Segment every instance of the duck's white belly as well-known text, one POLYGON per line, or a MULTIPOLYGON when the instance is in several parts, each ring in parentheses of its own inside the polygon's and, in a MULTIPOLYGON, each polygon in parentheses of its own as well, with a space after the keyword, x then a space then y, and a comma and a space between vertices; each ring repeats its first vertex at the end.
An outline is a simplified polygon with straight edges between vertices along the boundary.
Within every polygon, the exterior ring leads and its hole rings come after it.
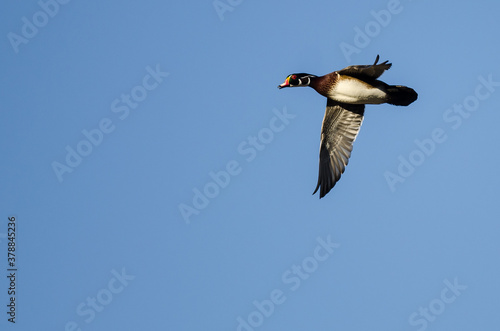
POLYGON ((358 79, 348 76, 343 75, 338 77, 339 79, 334 86, 334 87, 328 95, 332 99, 340 102, 354 104, 378 104, 386 102, 387 98, 387 94, 383 90, 374 87, 358 79))

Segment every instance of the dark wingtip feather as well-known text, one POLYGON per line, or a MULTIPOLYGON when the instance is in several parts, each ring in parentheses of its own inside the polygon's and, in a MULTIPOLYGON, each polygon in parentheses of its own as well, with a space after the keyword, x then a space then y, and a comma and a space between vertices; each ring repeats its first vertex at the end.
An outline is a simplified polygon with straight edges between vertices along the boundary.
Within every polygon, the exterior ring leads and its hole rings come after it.
POLYGON ((311 194, 313 195, 317 192, 320 186, 319 181, 313 193, 311 194))

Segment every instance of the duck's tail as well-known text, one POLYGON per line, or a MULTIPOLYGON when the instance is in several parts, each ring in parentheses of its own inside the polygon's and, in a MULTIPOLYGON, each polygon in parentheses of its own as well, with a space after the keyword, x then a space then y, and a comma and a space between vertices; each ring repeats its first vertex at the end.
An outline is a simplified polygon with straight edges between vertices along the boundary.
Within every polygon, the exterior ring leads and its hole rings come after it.
POLYGON ((393 105, 402 106, 407 106, 413 102, 418 98, 418 94, 411 88, 404 86, 396 85, 386 87, 386 92, 388 96, 388 103, 393 105))

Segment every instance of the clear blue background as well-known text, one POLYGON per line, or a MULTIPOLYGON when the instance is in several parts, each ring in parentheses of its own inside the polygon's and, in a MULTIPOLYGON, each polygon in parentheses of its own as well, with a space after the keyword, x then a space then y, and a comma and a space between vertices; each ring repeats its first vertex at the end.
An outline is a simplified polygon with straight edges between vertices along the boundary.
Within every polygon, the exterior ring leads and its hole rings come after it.
POLYGON ((454 1, 402 0, 387 25, 372 31, 369 43, 348 59, 340 48, 341 43, 354 44, 356 26, 362 30, 376 20, 370 11, 386 10, 390 1, 235 2, 220 18, 211 1, 115 1, 99 2, 69 1, 16 53, 7 36, 11 32, 21 35, 24 17, 31 18, 42 9, 36 0, 4 3, 0 21, 2 60, 0 64, 1 239, 2 275, 7 275, 7 216, 17 216, 17 325, 7 322, 7 277, 0 277, 0 329, 5 330, 62 330, 71 321, 83 330, 237 330, 239 317, 245 320, 257 309, 252 302, 268 300, 273 289, 281 291, 286 298, 254 330, 422 330, 408 321, 411 314, 432 303, 439 313, 425 328, 429 330, 497 330, 500 322, 499 212, 498 137, 500 86, 455 129, 442 116, 475 92, 481 76, 500 83, 498 1, 482 1, 463 3, 454 1), (319 136, 326 100, 311 89, 276 89, 289 73, 302 72, 322 75, 352 64, 370 64, 377 54, 394 64, 381 78, 387 83, 409 85, 417 90, 420 98, 408 108, 385 105, 367 106, 365 119, 346 172, 334 189, 323 200, 311 195, 317 181, 319 136), (95 129, 103 118, 109 118, 115 127, 60 183, 52 167, 53 162, 65 163, 66 145, 74 148, 85 138, 81 131, 95 129), (187 225, 178 208, 182 204, 193 206, 193 189, 203 190, 212 180, 208 173, 222 171, 231 160, 237 161, 241 170, 187 225), (443 130, 447 138, 392 192, 384 176, 387 171, 397 174, 400 156, 407 158, 417 148, 414 141, 428 139, 435 127, 443 130), (142 83, 149 67, 170 73, 123 121, 111 109, 112 102, 142 83), (341 245, 293 291, 281 276, 313 255, 319 238, 329 238, 341 245), (296 115, 250 163, 237 147, 269 126, 273 109, 296 115), (89 323, 76 308, 98 294, 107 304, 89 323), (440 306, 441 291, 454 279, 467 288, 451 303, 440 306), (136 277, 110 298, 105 296, 114 271, 136 277))

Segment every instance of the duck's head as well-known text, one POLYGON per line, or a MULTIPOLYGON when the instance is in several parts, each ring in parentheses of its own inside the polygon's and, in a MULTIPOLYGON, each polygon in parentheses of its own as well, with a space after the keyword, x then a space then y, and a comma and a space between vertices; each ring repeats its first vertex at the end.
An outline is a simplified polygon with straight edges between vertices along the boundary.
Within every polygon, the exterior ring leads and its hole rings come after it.
POLYGON ((303 73, 295 73, 297 74, 292 74, 288 76, 285 80, 286 81, 277 87, 280 89, 286 87, 308 86, 311 82, 311 79, 317 77, 314 75, 303 73))

